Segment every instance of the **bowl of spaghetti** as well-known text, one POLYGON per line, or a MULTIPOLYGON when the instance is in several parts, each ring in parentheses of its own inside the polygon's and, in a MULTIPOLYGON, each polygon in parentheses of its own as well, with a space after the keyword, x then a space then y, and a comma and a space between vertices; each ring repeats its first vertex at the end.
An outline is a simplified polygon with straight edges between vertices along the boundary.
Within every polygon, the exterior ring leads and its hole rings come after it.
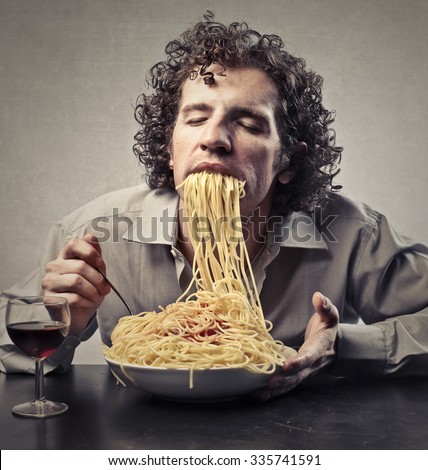
POLYGON ((172 401, 197 402, 218 402, 238 399, 264 388, 267 383, 268 375, 251 372, 243 368, 223 368, 199 370, 181 369, 170 369, 158 367, 142 366, 131 364, 125 364, 106 358, 112 372, 122 384, 135 387, 142 391, 162 399, 172 401))
POLYGON ((104 355, 113 373, 121 384, 130 384, 159 397, 177 400, 222 400, 231 399, 254 392, 266 386, 269 375, 273 374, 295 351, 270 335, 273 325, 264 316, 241 226, 235 222, 240 218, 239 200, 244 194, 244 183, 230 176, 216 173, 202 172, 191 174, 184 182, 184 206, 189 223, 190 237, 194 253, 193 266, 193 277, 186 291, 173 303, 159 310, 121 318, 111 334, 111 346, 104 348, 104 355), (206 227, 206 232, 202 234, 196 231, 199 226, 206 227))

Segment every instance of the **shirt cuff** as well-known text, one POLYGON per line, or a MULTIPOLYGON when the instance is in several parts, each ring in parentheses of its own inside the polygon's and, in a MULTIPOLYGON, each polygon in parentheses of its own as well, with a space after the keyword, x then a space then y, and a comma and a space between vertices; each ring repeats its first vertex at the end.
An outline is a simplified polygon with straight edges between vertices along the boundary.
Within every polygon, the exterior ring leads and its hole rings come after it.
POLYGON ((357 324, 356 325, 346 324, 340 324, 339 327, 337 351, 337 357, 335 363, 330 371, 331 374, 341 377, 356 376, 380 376, 384 374, 387 358, 387 353, 383 329, 376 326, 357 324))
POLYGON ((98 328, 97 317, 97 313, 95 313, 88 322, 84 330, 78 337, 78 339, 82 342, 88 340, 95 332, 98 328))
MULTIPOLYGON (((0 371, 4 373, 22 373, 35 374, 35 361, 31 358, 23 353, 13 344, 0 345, 0 371)), ((75 349, 80 343, 79 339, 71 336, 67 336, 61 345, 52 355, 45 359, 44 364, 44 373, 46 374, 53 371, 62 373, 68 369, 72 361, 75 349)))

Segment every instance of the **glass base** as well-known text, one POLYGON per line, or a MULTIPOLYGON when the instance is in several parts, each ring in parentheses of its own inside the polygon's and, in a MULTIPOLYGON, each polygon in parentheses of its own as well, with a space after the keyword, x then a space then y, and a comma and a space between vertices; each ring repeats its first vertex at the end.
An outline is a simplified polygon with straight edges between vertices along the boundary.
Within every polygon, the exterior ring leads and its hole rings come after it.
POLYGON ((45 418, 58 415, 63 413, 68 410, 68 406, 63 403, 50 401, 43 398, 44 399, 36 400, 31 402, 27 402, 22 404, 16 405, 12 408, 12 413, 19 416, 34 418, 45 418))

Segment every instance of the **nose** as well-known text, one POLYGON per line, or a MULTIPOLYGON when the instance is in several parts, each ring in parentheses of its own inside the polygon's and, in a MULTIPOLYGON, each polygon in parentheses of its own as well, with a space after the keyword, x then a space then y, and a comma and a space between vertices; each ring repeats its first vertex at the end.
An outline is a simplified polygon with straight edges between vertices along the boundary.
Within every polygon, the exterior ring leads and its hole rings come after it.
POLYGON ((230 153, 232 149, 232 141, 230 133, 225 123, 212 121, 212 122, 206 124, 205 128, 200 140, 200 148, 205 151, 210 151, 217 154, 224 155, 230 153))

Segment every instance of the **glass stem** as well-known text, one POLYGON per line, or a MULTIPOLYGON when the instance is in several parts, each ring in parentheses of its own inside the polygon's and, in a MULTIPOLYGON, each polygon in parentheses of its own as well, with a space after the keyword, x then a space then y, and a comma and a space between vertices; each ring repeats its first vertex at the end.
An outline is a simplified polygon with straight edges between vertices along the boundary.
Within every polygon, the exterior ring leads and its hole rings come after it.
POLYGON ((37 359, 35 361, 35 397, 36 401, 39 401, 44 399, 44 375, 43 360, 37 359))

